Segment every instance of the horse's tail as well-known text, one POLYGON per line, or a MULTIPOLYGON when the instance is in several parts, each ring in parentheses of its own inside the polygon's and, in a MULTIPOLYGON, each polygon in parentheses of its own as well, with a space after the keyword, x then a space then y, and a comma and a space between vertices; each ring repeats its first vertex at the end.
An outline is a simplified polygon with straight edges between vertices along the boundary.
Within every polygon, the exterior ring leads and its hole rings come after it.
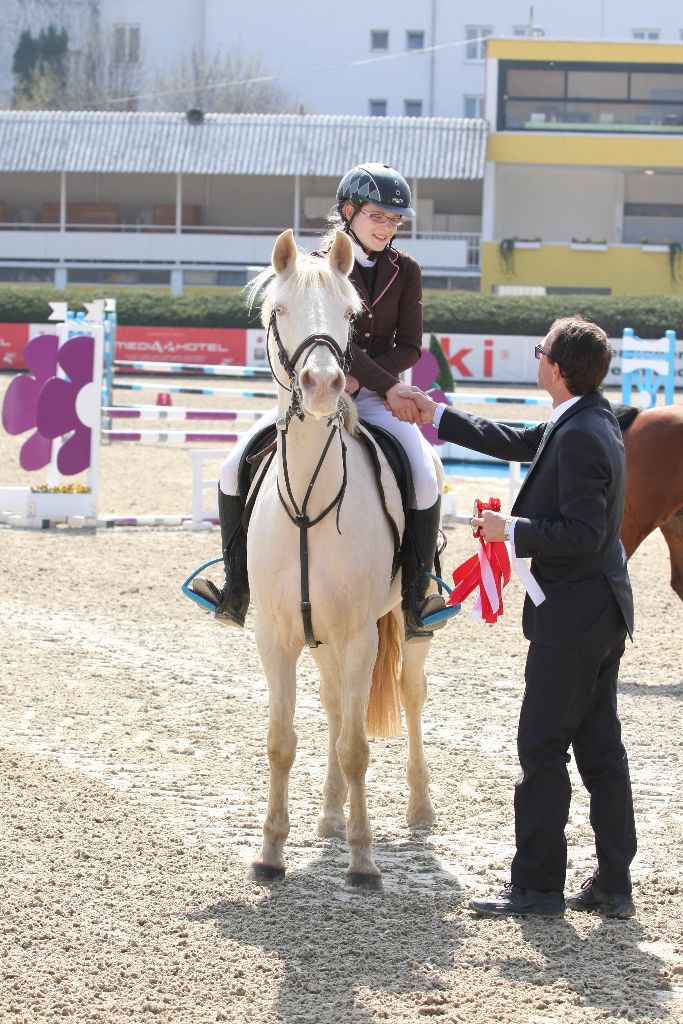
POLYGON ((401 732, 401 714, 398 685, 402 669, 402 646, 398 623, 393 612, 389 612, 378 621, 379 641, 378 652, 373 671, 366 721, 366 728, 368 735, 382 738, 399 736, 401 732))

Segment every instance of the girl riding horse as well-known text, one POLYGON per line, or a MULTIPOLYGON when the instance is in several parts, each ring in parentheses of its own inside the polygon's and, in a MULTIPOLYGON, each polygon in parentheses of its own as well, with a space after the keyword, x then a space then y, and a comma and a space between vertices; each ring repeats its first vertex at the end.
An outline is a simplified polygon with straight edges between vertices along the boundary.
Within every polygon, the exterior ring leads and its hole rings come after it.
MULTIPOLYGON (((432 570, 440 526, 440 492, 432 450, 416 425, 420 421, 412 402, 398 396, 399 374, 413 366, 420 357, 422 341, 422 296, 420 267, 412 257, 392 247, 396 232, 406 219, 414 217, 409 186, 403 176, 387 164, 369 163, 354 167, 343 176, 337 189, 335 210, 331 217, 331 229, 316 255, 323 257, 328 253, 337 227, 351 238, 354 262, 350 277, 363 306, 354 318, 346 390, 354 397, 361 420, 390 432, 403 445, 412 469, 413 487, 402 553, 402 601, 407 639, 431 636, 446 620, 427 627, 422 619, 445 608, 442 596, 427 593, 430 580, 423 572, 432 570)), ((193 588, 215 606, 215 619, 225 624, 243 626, 249 603, 246 536, 241 527, 244 505, 238 488, 238 471, 244 451, 268 421, 275 423, 275 410, 256 423, 226 459, 220 471, 218 503, 226 581, 220 590, 211 581, 198 576, 193 588)))

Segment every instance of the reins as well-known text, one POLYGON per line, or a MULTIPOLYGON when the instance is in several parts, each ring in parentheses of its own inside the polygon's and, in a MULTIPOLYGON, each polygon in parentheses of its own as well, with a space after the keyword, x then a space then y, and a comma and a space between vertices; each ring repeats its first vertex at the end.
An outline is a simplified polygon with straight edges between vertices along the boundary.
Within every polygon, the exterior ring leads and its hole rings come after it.
POLYGON ((308 336, 297 348, 291 358, 287 356, 278 329, 274 308, 269 321, 266 345, 270 367, 276 382, 292 394, 292 399, 284 417, 279 417, 276 424, 282 438, 282 460, 285 483, 291 509, 287 505, 277 480, 278 497, 290 521, 299 529, 300 541, 301 595, 301 609, 306 640, 309 648, 315 649, 322 643, 314 638, 312 626, 312 613, 309 586, 308 530, 322 520, 336 507, 336 527, 340 534, 339 517, 347 482, 346 446, 341 433, 341 411, 328 418, 328 426, 332 428, 311 478, 301 508, 295 500, 290 481, 287 459, 287 435, 291 421, 294 416, 303 421, 305 416, 302 405, 302 396, 295 365, 305 352, 304 365, 315 348, 325 346, 331 351, 341 369, 345 372, 348 367, 348 355, 329 334, 316 334, 308 336), (307 506, 314 486, 334 438, 335 432, 339 434, 342 457, 342 483, 336 496, 313 520, 307 516, 307 506), (269 341, 271 330, 276 343, 279 361, 287 374, 290 383, 289 387, 281 382, 276 374, 271 359, 269 341))

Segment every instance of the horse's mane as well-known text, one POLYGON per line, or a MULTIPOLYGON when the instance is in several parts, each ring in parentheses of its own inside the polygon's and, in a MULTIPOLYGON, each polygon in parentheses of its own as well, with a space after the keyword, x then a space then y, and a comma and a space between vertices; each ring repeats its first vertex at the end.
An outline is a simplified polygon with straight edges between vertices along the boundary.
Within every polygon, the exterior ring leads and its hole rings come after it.
POLYGON ((353 437, 357 436, 358 431, 359 417, 356 404, 350 396, 343 391, 338 400, 343 421, 345 428, 349 435, 353 437))
POLYGON ((263 326, 267 327, 275 299, 286 303, 288 298, 298 297, 311 287, 323 285, 333 300, 351 307, 353 313, 359 312, 362 304, 359 297, 351 282, 333 270, 327 259, 312 255, 302 250, 298 250, 297 255, 296 270, 283 280, 277 276, 272 266, 267 268, 244 287, 250 311, 257 302, 261 302, 261 318, 263 326))

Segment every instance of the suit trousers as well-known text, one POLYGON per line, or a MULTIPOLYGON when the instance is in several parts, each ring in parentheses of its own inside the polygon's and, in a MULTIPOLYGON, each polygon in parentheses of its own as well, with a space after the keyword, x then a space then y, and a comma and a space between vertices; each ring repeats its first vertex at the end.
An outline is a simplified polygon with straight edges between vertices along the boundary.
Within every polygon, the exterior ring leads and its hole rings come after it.
POLYGON ((637 849, 628 760, 621 739, 621 727, 617 712, 617 682, 620 660, 625 648, 626 626, 614 598, 605 618, 605 642, 591 647, 559 648, 530 643, 525 672, 526 687, 520 715, 517 742, 521 773, 514 790, 516 851, 511 870, 511 883, 540 891, 563 892, 567 865, 566 826, 570 809, 571 785, 568 770, 569 750, 572 746, 577 768, 590 795, 590 819, 595 837, 599 885, 605 892, 631 892, 630 865, 637 849))

